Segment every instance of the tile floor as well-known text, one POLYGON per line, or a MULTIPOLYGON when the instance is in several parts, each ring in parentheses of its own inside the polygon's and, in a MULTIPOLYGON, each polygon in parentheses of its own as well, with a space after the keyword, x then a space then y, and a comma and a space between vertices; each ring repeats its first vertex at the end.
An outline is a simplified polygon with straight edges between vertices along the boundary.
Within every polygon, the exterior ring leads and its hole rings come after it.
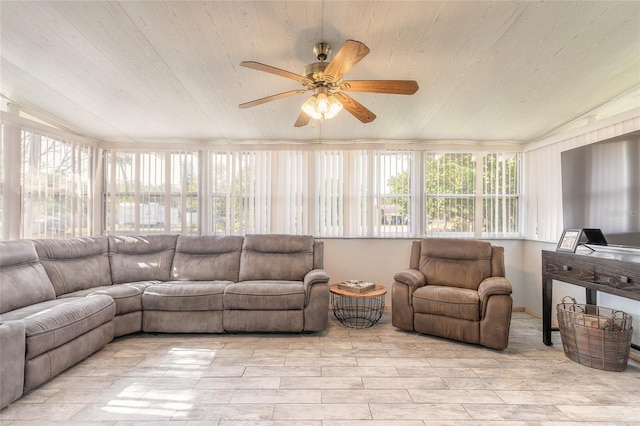
POLYGON ((325 333, 306 335, 168 335, 139 334, 117 339, 96 354, 28 394, 0 412, 0 425, 184 425, 255 426, 398 425, 404 426, 447 425, 640 425, 640 364, 631 361, 624 372, 604 372, 574 363, 564 356, 558 332, 553 334, 554 347, 545 347, 541 341, 541 321, 525 313, 514 313, 509 348, 503 352, 398 330, 391 327, 391 312, 386 312, 380 322, 371 329, 345 329, 331 317, 329 329, 325 333))

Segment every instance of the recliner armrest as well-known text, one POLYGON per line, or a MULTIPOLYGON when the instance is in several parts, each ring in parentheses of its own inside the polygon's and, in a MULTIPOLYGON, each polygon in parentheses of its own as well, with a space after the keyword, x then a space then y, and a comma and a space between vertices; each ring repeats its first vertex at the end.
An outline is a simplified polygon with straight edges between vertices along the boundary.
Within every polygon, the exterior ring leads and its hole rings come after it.
MULTIPOLYGON (((329 282, 329 276, 324 269, 313 269, 306 274, 303 282, 304 286, 304 290, 306 295, 305 306, 309 303, 313 285, 326 284, 329 282)), ((328 295, 328 286, 326 286, 327 290, 328 295)), ((315 292, 316 290, 312 290, 315 292)))
POLYGON ((499 294, 507 295, 512 293, 512 287, 510 282, 504 277, 489 277, 481 282, 478 288, 479 297, 482 299, 488 297, 492 295, 499 294))
POLYGON ((329 283, 329 276, 324 269, 313 269, 306 274, 304 278, 304 284, 305 288, 307 288, 314 284, 321 283, 329 283))
POLYGON ((420 287, 424 286, 426 282, 425 277, 419 270, 413 269, 409 269, 399 272, 394 275, 394 280, 401 283, 405 284, 411 287, 412 291, 420 287))
POLYGON ((489 277, 481 282, 478 288, 478 294, 481 305, 481 311, 484 317, 488 300, 491 296, 498 295, 510 295, 512 292, 512 284, 504 277, 489 277))
MULTIPOLYGON (((407 299, 401 303, 406 303, 406 307, 412 307, 412 299, 414 291, 426 284, 426 278, 418 269, 407 269, 406 270, 399 272, 394 275, 393 293, 392 297, 401 299, 407 299), (407 290, 401 289, 401 285, 407 286, 407 290), (397 291, 395 290, 397 285, 397 291), (401 293, 404 296, 400 296, 401 293)), ((414 329, 412 325, 410 329, 414 329)))

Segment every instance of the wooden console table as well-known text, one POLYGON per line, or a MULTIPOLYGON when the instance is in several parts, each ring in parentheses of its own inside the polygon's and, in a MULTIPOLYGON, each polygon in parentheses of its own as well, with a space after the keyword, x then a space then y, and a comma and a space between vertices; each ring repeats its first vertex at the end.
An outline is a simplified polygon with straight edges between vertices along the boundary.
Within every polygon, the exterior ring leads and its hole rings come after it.
MULTIPOLYGON (((552 327, 552 293, 553 279, 580 286, 585 288, 587 304, 597 304, 597 292, 602 292, 640 301, 640 253, 631 252, 597 251, 581 253, 560 252, 543 250, 542 255, 542 293, 543 315, 543 344, 552 345, 551 337, 552 327)), ((633 349, 640 349, 638 345, 632 344, 633 349)))

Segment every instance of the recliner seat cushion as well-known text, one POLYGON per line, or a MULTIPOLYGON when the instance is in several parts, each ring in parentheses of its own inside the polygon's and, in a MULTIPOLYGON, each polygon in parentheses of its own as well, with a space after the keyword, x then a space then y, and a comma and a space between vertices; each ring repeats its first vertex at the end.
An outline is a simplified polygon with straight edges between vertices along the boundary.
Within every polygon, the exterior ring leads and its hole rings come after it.
POLYGON ((223 311, 223 301, 224 289, 231 282, 215 282, 211 281, 195 282, 189 282, 173 281, 164 283, 155 284, 146 289, 142 299, 142 306, 145 311, 153 310, 160 311, 223 311))
POLYGON ((215 236, 211 235, 201 236, 192 236, 186 235, 178 237, 171 273, 171 280, 204 281, 230 281, 237 282, 239 277, 240 259, 243 241, 243 236, 215 236))
POLYGON ((0 321, 15 320, 20 320, 25 324, 26 346, 26 354, 25 359, 29 360, 52 349, 56 348, 114 319, 115 311, 115 303, 111 297, 103 295, 89 297, 67 298, 52 300, 28 306, 0 316, 0 321))
POLYGON ((300 310, 304 309, 305 303, 305 294, 303 282, 281 281, 247 281, 243 282, 230 284, 225 288, 224 299, 224 310, 300 310))
POLYGON ((38 256, 54 287, 57 296, 89 288, 111 285, 111 275, 108 254, 108 237, 92 237, 49 239, 33 240, 38 256))
POLYGON ((142 309, 142 297, 146 288, 154 284, 159 283, 159 281, 144 281, 137 282, 96 287, 78 291, 61 296, 61 298, 72 297, 84 297, 98 295, 107 295, 114 299, 116 306, 116 315, 120 315, 135 312, 140 312, 142 309))
POLYGON ((478 292, 473 290, 451 287, 428 285, 416 290, 413 295, 413 302, 414 312, 418 313, 438 315, 446 317, 455 318, 472 321, 480 321, 480 303, 478 292))

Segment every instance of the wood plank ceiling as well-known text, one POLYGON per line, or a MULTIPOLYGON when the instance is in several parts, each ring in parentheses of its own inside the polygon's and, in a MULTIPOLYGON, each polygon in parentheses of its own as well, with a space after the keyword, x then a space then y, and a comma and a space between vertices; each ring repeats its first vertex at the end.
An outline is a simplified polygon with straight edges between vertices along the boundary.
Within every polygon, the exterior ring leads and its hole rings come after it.
POLYGON ((87 2, 68 1, 12 2, 1 1, 1 95, 27 112, 75 132, 107 141, 317 142, 322 141, 431 141, 436 140, 531 141, 640 85, 640 2, 604 1, 523 2, 517 1, 215 1, 157 1, 87 2), (295 81, 238 66, 242 60, 253 60, 297 73, 316 60, 311 49, 321 40, 330 44, 335 54, 347 38, 364 42, 372 52, 346 74, 347 79, 410 79, 418 81, 421 89, 413 96, 356 93, 351 95, 377 115, 375 122, 362 124, 344 110, 334 119, 300 128, 292 126, 308 93, 243 110, 238 108, 239 103, 301 87, 295 81))

